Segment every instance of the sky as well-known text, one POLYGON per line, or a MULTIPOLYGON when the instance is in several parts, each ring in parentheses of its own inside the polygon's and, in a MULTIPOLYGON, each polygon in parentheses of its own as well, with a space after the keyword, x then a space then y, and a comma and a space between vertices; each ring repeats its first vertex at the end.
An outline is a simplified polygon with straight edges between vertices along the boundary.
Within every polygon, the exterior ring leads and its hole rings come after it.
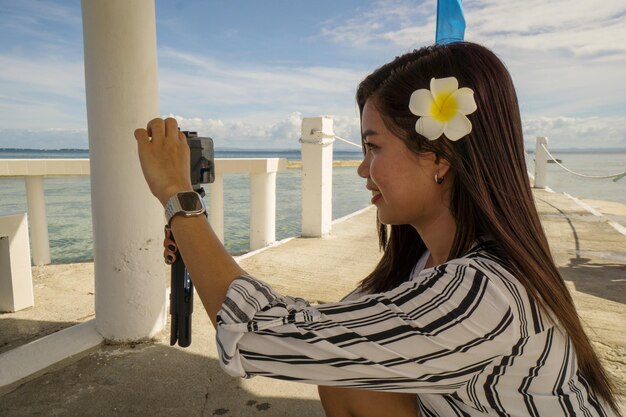
MULTIPOLYGON (((156 0, 157 44, 161 115, 177 117, 182 128, 213 137, 217 148, 298 149, 301 118, 332 114, 336 135, 359 143, 359 119, 354 97, 356 86, 368 73, 403 53, 435 42, 436 0, 156 0)), ((536 136, 549 136, 550 148, 626 148, 626 2, 622 0, 463 0, 467 26, 465 39, 488 46, 505 62, 513 77, 520 100, 526 146, 533 150, 536 136)), ((88 148, 84 77, 81 7, 79 0, 0 0, 0 148, 88 148)), ((357 149, 337 142, 336 149, 357 149)))

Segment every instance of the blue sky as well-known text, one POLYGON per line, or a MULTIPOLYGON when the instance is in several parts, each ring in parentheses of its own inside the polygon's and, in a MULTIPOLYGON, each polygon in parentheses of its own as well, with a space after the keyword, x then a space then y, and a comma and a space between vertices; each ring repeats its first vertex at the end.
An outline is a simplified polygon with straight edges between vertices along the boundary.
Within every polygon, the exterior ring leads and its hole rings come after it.
MULTIPOLYGON (((276 0, 272 1, 156 0, 161 114, 176 116, 183 127, 214 137, 217 147, 264 148, 297 148, 301 117, 333 114, 337 135, 357 141, 360 133, 354 95, 357 83, 370 72, 403 52, 434 42, 436 1, 276 0)), ((518 90, 526 140, 530 147, 537 135, 549 136, 551 148, 626 147, 626 3, 622 0, 523 0, 464 0, 467 24, 466 39, 487 45, 504 60, 512 74, 518 90)), ((0 147, 37 148, 87 148, 81 12, 79 0, 0 0, 0 147)))

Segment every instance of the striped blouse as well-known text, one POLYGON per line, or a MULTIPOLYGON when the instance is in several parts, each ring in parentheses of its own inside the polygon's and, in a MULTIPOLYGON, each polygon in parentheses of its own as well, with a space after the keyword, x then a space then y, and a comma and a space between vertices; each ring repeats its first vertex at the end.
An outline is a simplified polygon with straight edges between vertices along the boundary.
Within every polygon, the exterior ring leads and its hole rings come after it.
POLYGON ((314 384, 362 389, 415 393, 423 416, 613 416, 612 411, 591 391, 588 383, 578 370, 576 357, 571 340, 532 301, 521 284, 489 250, 489 243, 481 243, 465 256, 423 271, 391 291, 314 307, 304 300, 278 294, 267 284, 249 276, 241 276, 232 283, 218 316, 217 344, 222 367, 231 375, 243 377, 262 376, 314 384))

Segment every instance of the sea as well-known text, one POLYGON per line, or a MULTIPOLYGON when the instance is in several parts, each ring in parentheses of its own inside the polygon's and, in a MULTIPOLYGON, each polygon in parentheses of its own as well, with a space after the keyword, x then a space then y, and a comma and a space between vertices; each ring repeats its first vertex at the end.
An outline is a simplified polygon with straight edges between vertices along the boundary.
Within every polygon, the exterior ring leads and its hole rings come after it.
MULTIPOLYGON (((91 216, 91 198, 90 177, 86 176, 71 177, 44 177, 44 189, 52 264, 83 262, 93 260, 93 240, 91 216)), ((250 207, 250 183, 248 174, 226 174, 224 178, 224 222, 225 246, 231 254, 238 255, 249 251, 250 207)), ((289 169, 277 173, 276 186, 276 239, 280 240, 301 234, 301 169, 289 169)), ((357 175, 356 166, 333 168, 333 220, 345 216, 368 206, 371 198, 371 193, 365 189, 365 180, 357 175)), ((0 177, 0 216, 27 212, 25 181, 23 177, 0 177)), ((89 158, 88 151, 71 149, 47 150, 0 149, 0 159, 89 158)), ((301 160, 300 150, 265 150, 257 151, 228 149, 224 150, 215 149, 215 158, 236 158, 277 157, 295 161, 301 160)), ((359 150, 355 152, 334 150, 334 160, 362 160, 362 154, 359 150)), ((208 192, 205 201, 208 209, 211 200, 208 192)), ((375 233, 375 224, 371 231, 375 233)))
MULTIPOLYGON (((59 264, 91 261, 93 257, 93 245, 90 200, 90 177, 44 177, 44 188, 52 263, 59 264)), ((231 254, 236 255, 249 251, 250 197, 248 174, 227 174, 224 179, 225 246, 231 254)), ((577 177, 565 171, 556 164, 549 164, 547 182, 548 186, 557 192, 565 192, 579 198, 605 200, 626 204, 626 177, 616 183, 609 179, 595 180, 577 177)), ((277 173, 276 240, 299 235, 301 230, 301 169, 290 169, 277 173)), ((365 189, 365 180, 356 175, 356 167, 333 167, 333 220, 342 217, 368 206, 372 195, 365 189)), ((626 171, 626 150, 615 152, 586 152, 552 151, 553 155, 565 166, 573 171, 588 175, 610 175, 626 171)), ((0 177, 0 216, 27 212, 25 182, 22 177, 0 177)), ((71 149, 48 150, 0 149, 0 159, 77 158, 88 158, 88 151, 71 149)), ((293 161, 301 160, 300 150, 256 150, 216 149, 216 158, 280 157, 293 161)), ((333 160, 358 160, 362 158, 362 153, 334 149, 333 160)), ((531 153, 527 158, 528 171, 534 173, 534 157, 531 153)), ((376 232, 373 224, 372 233, 376 232)))

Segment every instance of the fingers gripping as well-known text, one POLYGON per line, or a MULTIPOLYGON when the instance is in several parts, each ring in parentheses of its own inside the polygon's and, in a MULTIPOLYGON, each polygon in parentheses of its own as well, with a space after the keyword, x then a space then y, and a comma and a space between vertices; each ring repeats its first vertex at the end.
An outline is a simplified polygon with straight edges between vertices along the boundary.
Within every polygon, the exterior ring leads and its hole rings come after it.
POLYGON ((166 134, 166 128, 165 121, 160 118, 156 118, 149 121, 146 129, 148 134, 153 140, 157 139, 158 140, 164 138, 166 134))
MULTIPOLYGON (((174 139, 172 140, 180 139, 181 132, 179 130, 178 125, 176 119, 172 118, 168 118, 164 120, 165 133, 164 131, 166 137, 169 138, 174 139)), ((184 138, 184 133, 183 136, 184 138)))
POLYGON ((165 263, 172 264, 176 259, 176 253, 177 249, 176 244, 172 237, 171 230, 168 226, 165 226, 164 233, 165 231, 165 235, 163 243, 164 249, 163 255, 165 263))
POLYGON ((148 122, 146 129, 137 129, 135 132, 135 136, 138 140, 151 138, 158 141, 165 138, 177 139, 181 138, 177 120, 173 118, 162 119, 160 118, 156 118, 148 122))

